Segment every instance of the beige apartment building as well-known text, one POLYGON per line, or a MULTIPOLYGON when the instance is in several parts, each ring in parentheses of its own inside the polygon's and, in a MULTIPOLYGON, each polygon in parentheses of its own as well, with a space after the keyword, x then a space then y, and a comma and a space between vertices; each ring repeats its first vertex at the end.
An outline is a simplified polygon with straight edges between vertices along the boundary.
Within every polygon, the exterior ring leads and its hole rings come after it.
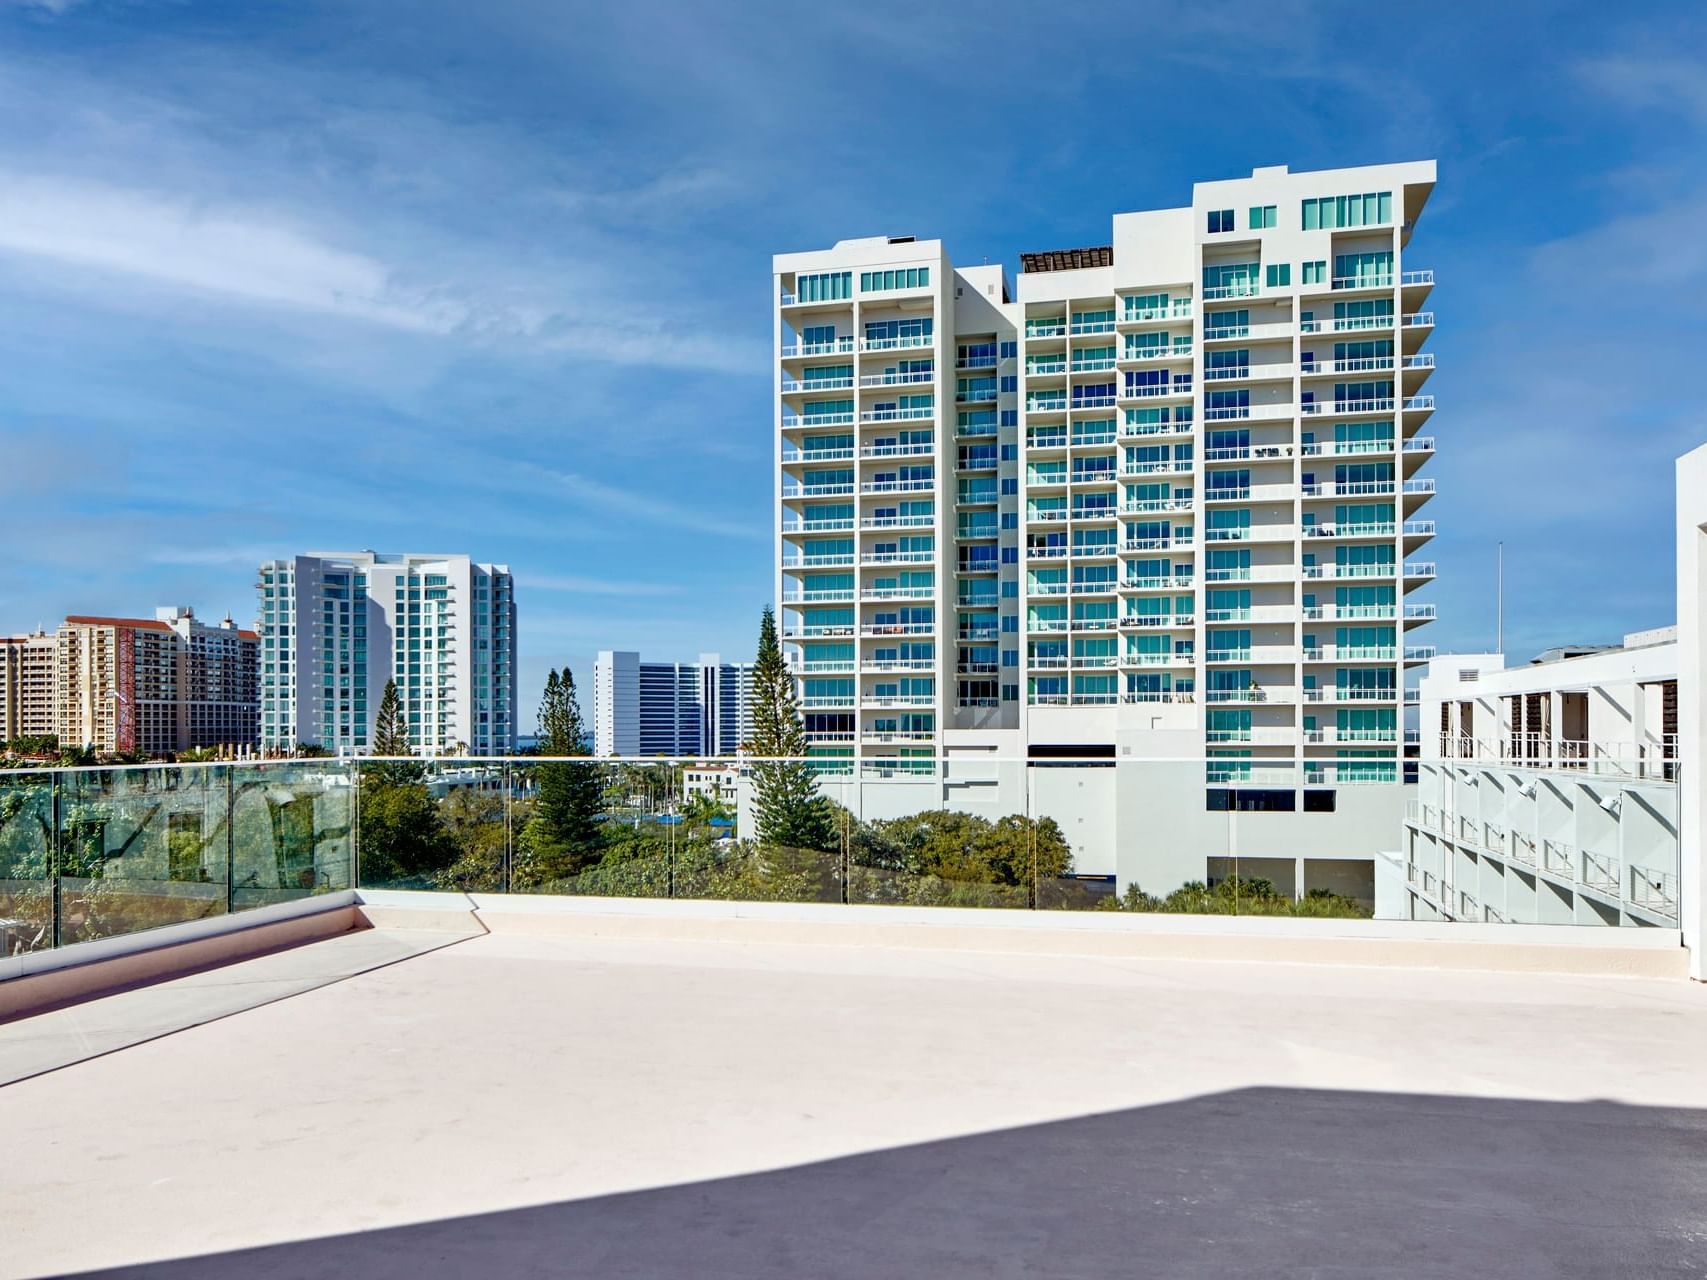
POLYGON ((186 606, 158 608, 153 619, 78 615, 68 616, 55 633, 0 638, 0 737, 52 733, 65 745, 160 755, 201 747, 253 747, 258 739, 258 674, 256 633, 238 628, 229 618, 217 625, 202 624, 186 606))
POLYGON ((43 630, 31 634, 16 636, 0 636, 0 743, 19 737, 55 733, 54 665, 57 638, 43 630))

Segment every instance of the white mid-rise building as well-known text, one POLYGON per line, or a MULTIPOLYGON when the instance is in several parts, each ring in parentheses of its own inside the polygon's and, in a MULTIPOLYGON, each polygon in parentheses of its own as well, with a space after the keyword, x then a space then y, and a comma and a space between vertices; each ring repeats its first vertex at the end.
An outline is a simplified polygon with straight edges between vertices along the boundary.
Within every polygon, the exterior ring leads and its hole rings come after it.
MULTIPOLYGON (((1433 161, 1304 173, 1258 168, 1247 178, 1196 184, 1189 207, 1115 215, 1109 244, 1024 255, 1015 290, 999 266, 954 267, 940 241, 880 236, 775 258, 778 604, 785 649, 797 669, 811 752, 835 769, 902 773, 965 757, 1200 761, 1192 788, 1175 777, 1160 794, 1179 825, 1163 880, 1205 860, 1186 809, 1259 812, 1244 841, 1305 873, 1304 860, 1390 844, 1404 774, 1403 675, 1430 652, 1404 641, 1434 610, 1405 600, 1435 569, 1413 558, 1434 532, 1417 514, 1434 490, 1418 473, 1435 448, 1428 434, 1432 272, 1404 263, 1413 228, 1436 180, 1433 161), (1329 811, 1368 838, 1322 839, 1302 815, 1329 811)), ((1101 858, 1126 858, 1122 794, 1153 824, 1143 786, 1109 781, 1101 858)))
POLYGON ((1507 668, 1500 654, 1448 655, 1431 661, 1419 686, 1422 747, 1416 796, 1406 817, 1403 849, 1382 877, 1381 914, 1404 918, 1679 927, 1679 652, 1675 627, 1627 635, 1622 646, 1550 650, 1529 664, 1507 668))
POLYGON ((644 662, 636 651, 599 651, 594 664, 593 700, 594 750, 600 756, 651 756, 734 755, 751 736, 751 664, 723 662, 718 653, 701 654, 695 663, 644 662))
POLYGON ((507 566, 474 562, 466 555, 316 552, 260 566, 258 631, 261 637, 261 733, 263 749, 288 752, 307 742, 341 753, 367 754, 384 685, 395 677, 414 748, 421 754, 499 755, 514 752, 516 736, 516 609, 513 580, 507 566))

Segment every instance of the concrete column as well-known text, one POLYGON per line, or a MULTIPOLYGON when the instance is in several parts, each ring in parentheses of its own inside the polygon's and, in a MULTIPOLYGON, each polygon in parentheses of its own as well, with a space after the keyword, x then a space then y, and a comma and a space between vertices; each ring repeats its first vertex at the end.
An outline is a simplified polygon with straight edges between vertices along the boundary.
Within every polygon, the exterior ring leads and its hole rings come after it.
POLYGON ((1680 771, 1680 917, 1684 944, 1690 951, 1690 976, 1707 982, 1707 842, 1703 838, 1704 803, 1707 799, 1707 764, 1702 751, 1707 742, 1707 700, 1703 696, 1703 680, 1707 675, 1707 519, 1707 445, 1677 459, 1677 539, 1678 711, 1680 771))

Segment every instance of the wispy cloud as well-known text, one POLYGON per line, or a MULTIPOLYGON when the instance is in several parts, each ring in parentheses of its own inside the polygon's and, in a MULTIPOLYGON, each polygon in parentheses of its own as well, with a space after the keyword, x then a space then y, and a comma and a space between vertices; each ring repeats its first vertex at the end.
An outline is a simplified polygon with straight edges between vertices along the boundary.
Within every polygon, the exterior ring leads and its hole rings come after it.
POLYGON ((535 348, 625 362, 665 363, 694 368, 751 367, 745 345, 712 336, 672 333, 663 315, 606 310, 587 316, 543 298, 489 298, 457 280, 435 280, 421 266, 393 264, 333 244, 267 211, 84 180, 0 170, 0 252, 29 255, 83 268, 116 272, 238 304, 293 309, 420 334, 499 342, 522 341, 535 348))
POLYGON ((299 549, 278 544, 267 545, 255 544, 228 546, 211 545, 203 546, 162 547, 147 553, 147 559, 153 563, 163 565, 194 566, 258 565, 267 560, 293 554, 299 549))
MULTIPOLYGON (((737 521, 727 520, 693 506, 679 504, 660 497, 655 491, 623 488, 580 474, 535 465, 523 468, 545 481, 550 489, 588 505, 620 514, 640 524, 663 524, 736 539, 763 539, 767 537, 766 524, 755 520, 737 521)), ((715 493, 707 491, 707 508, 716 506, 715 493)))
POLYGON ((681 588, 673 584, 639 582, 622 579, 606 579, 569 575, 518 573, 517 578, 518 587, 534 590, 578 594, 635 597, 679 595, 681 588))
POLYGON ((1575 67, 1578 77, 1593 89, 1627 106, 1656 109, 1691 119, 1707 127, 1707 75, 1700 60, 1668 53, 1623 53, 1582 60, 1575 67))

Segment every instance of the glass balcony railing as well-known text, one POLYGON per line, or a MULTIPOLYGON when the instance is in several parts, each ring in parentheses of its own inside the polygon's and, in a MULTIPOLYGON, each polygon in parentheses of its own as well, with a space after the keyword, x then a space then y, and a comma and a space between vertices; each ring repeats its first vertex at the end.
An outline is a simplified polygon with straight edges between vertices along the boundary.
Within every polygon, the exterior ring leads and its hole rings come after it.
MULTIPOLYGON (((994 650, 916 658, 867 644, 862 655, 807 659, 800 668, 813 756, 802 759, 596 760, 587 758, 313 759, 0 772, 0 956, 10 957, 362 888, 588 896, 1369 916, 1384 856, 1450 883, 1458 876, 1512 920, 1537 900, 1511 877, 1477 874, 1475 862, 1519 863, 1558 894, 1586 893, 1619 924, 1674 925, 1678 917, 1677 744, 1526 743, 1494 750, 1487 767, 1500 784, 1466 788, 1460 776, 1483 753, 1436 742, 1421 760, 1404 761, 1405 729, 1390 720, 1400 688, 1291 682, 1293 651, 1256 682, 1236 671, 1225 688, 1191 689, 1192 655, 1146 625, 1033 618, 1027 631, 1060 636, 1029 645, 1012 680, 1033 707, 1145 704, 1218 743, 1251 750, 1191 759, 937 759, 935 706, 989 702, 982 686, 946 687, 926 674, 942 661, 955 679, 998 676, 994 650), (1308 811, 1311 790, 1402 785, 1412 779, 1408 819, 1357 826, 1318 862, 1292 815, 1308 811), (1143 841, 1123 838, 1115 807, 1089 798, 1117 785, 1142 799, 1141 815, 1172 804, 1192 811, 1190 847, 1146 863, 1143 841), (801 842, 782 846, 757 826, 765 792, 802 796, 801 842), (1236 906, 1215 888, 1248 876, 1236 906), (966 794, 978 796, 979 816, 951 812, 966 794), (1194 701, 1214 705, 1215 721, 1193 720, 1194 701)), ((1416 661, 1430 650, 1368 647, 1308 652, 1304 661, 1416 661)), ((1216 647, 1207 662, 1264 665, 1267 649, 1216 647)), ((996 642, 996 626, 961 625, 961 640, 996 642)), ((930 633, 931 625, 866 628, 880 635, 930 633)))

